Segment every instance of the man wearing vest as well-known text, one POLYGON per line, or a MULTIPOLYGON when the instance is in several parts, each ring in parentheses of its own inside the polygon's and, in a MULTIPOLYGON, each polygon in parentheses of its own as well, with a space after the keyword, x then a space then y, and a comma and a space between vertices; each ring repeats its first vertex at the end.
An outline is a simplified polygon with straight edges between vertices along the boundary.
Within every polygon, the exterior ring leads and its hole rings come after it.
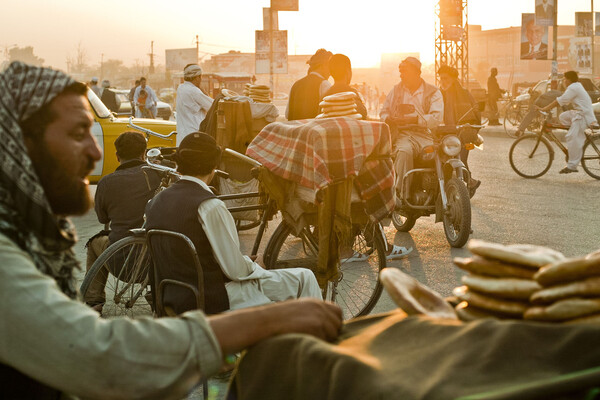
MULTIPOLYGON (((160 193, 148 204, 146 211, 146 228, 151 229, 163 229, 182 233, 191 239, 194 244, 202 265, 204 275, 205 307, 208 314, 300 297, 322 298, 320 289, 312 271, 304 268, 294 268, 275 270, 266 270, 246 256, 242 255, 234 220, 224 203, 211 192, 208 186, 221 159, 221 150, 212 137, 204 133, 197 132, 186 136, 177 150, 176 157, 179 172, 183 175, 182 179, 160 193)), ((191 265, 189 271, 172 271, 172 276, 188 280, 191 285, 198 281, 191 265)), ((179 311, 183 308, 192 308, 195 303, 191 298, 189 306, 178 304, 173 298, 173 306, 179 311)))
POLYGON ((283 333, 305 333, 331 341, 337 337, 342 324, 341 310, 335 305, 312 299, 294 300, 207 317, 200 311, 187 312, 179 318, 147 319, 134 320, 128 318, 102 319, 97 312, 77 300, 76 277, 80 265, 73 250, 78 235, 66 215, 81 215, 88 211, 91 202, 86 178, 102 155, 91 132, 94 119, 86 96, 87 87, 59 71, 14 62, 0 74, 0 195, 0 316, 0 399, 61 399, 70 398, 119 399, 147 398, 160 399, 182 399, 204 378, 220 371, 225 355, 236 353, 267 338, 283 333))
POLYGON ((408 57, 399 64, 401 82, 394 87, 387 96, 379 117, 390 126, 392 136, 394 157, 394 167, 396 174, 396 189, 398 196, 397 201, 401 200, 403 194, 410 186, 410 178, 405 180, 405 187, 402 187, 402 181, 405 173, 413 168, 413 155, 417 154, 422 145, 431 142, 424 134, 425 127, 432 129, 443 123, 444 108, 443 97, 438 88, 425 82, 421 77, 421 62, 413 57, 408 57), (415 112, 407 113, 404 104, 414 107, 415 112), (411 128, 402 128, 408 124, 411 128))
POLYGON ((307 62, 309 65, 308 74, 296 82, 292 86, 286 111, 286 119, 291 120, 306 119, 315 118, 320 112, 319 103, 331 85, 328 79, 330 75, 329 67, 329 63, 332 53, 324 49, 319 49, 307 62))

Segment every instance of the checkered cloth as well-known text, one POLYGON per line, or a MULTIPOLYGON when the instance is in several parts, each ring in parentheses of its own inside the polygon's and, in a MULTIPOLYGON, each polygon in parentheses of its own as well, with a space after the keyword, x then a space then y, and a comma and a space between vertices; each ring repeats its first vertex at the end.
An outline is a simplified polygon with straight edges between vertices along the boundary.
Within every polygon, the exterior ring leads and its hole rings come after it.
POLYGON ((394 171, 390 156, 391 150, 391 141, 388 126, 380 122, 361 121, 346 117, 271 123, 264 128, 250 144, 246 154, 260 162, 274 174, 297 183, 313 190, 319 190, 334 182, 345 179, 350 176, 356 176, 356 183, 362 198, 366 204, 366 211, 374 220, 379 220, 391 213, 395 206, 394 181, 394 171))

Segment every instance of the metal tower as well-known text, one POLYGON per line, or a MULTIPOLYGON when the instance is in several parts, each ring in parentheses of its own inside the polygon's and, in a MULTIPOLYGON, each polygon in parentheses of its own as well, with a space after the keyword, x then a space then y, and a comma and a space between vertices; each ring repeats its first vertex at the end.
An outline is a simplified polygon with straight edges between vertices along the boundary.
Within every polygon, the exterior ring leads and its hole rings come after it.
POLYGON ((439 0, 435 8, 436 24, 435 55, 435 61, 436 83, 440 84, 437 72, 441 65, 447 65, 456 68, 459 74, 459 80, 466 89, 469 78, 468 55, 468 19, 467 0, 439 0))

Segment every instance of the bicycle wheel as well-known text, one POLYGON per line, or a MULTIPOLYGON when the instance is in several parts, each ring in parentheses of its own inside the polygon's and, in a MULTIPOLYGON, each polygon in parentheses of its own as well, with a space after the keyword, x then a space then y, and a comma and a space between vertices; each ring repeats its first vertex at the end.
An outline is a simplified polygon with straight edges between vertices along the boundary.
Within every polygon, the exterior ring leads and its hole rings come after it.
POLYGON ((523 118, 525 113, 521 104, 517 102, 511 102, 506 109, 505 117, 503 123, 505 132, 509 137, 516 138, 515 132, 523 118))
POLYGON ((397 231, 402 232, 409 232, 414 226, 416 222, 416 218, 408 212, 395 210, 393 211, 391 216, 392 222, 397 231))
POLYGON ((533 179, 544 175, 549 169, 552 163, 554 155, 554 151, 547 139, 536 134, 527 134, 516 140, 510 148, 509 155, 510 165, 517 174, 525 178, 533 179))
MULTIPOLYGON (((368 224, 357 231, 352 244, 352 250, 357 254, 365 255, 365 258, 340 261, 339 281, 328 285, 326 300, 334 301, 342 308, 344 320, 367 314, 371 311, 377 302, 382 292, 382 286, 379 280, 379 273, 386 265, 384 236, 379 224, 368 224)), ((304 228, 297 238, 292 232, 292 228, 283 220, 273 233, 265 250, 264 262, 267 269, 274 269, 300 267, 309 268, 314 267, 317 263, 318 239, 312 228, 304 228)))
POLYGON ((585 144, 583 148, 583 156, 581 162, 583 168, 587 174, 596 179, 600 179, 600 134, 596 134, 588 137, 585 144))
POLYGON ((151 261, 146 244, 145 236, 129 236, 118 241, 108 247, 98 258, 86 274, 80 289, 84 300, 91 285, 102 280, 103 276, 108 275, 105 287, 106 299, 102 309, 102 316, 110 318, 120 316, 138 317, 144 315, 153 315, 152 308, 148 302, 150 293, 148 274, 151 261))

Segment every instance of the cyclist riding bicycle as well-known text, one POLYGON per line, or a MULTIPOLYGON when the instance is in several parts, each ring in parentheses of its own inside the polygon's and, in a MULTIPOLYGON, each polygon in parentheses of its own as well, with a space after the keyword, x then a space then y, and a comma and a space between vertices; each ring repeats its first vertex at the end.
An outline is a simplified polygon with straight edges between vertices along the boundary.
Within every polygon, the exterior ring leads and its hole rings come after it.
POLYGON ((578 82, 578 74, 574 71, 569 71, 564 74, 564 83, 567 88, 563 94, 547 106, 539 109, 543 111, 548 111, 559 105, 563 107, 570 104, 574 109, 562 112, 559 117, 561 124, 569 126, 569 128, 566 138, 569 159, 567 165, 559 173, 564 174, 578 172, 577 167, 582 158, 583 152, 583 147, 586 138, 585 133, 586 129, 597 122, 593 111, 591 99, 581 83, 578 82))

